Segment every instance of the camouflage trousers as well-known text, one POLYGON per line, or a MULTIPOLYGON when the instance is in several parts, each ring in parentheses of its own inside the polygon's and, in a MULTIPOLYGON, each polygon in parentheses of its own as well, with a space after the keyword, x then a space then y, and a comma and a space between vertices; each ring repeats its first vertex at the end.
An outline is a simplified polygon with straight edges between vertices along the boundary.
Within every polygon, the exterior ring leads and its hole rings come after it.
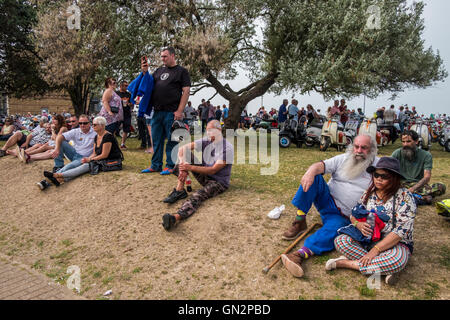
MULTIPOLYGON (((415 191, 415 194, 417 194, 421 196, 430 196, 430 194, 433 198, 445 194, 446 190, 446 188, 445 184, 441 183, 435 183, 431 185, 431 186, 427 184, 420 189, 415 191)), ((404 187, 409 189, 409 188, 413 187, 416 183, 412 182, 407 182, 403 184, 404 187)))
POLYGON ((227 190, 225 186, 218 182, 208 177, 208 176, 196 173, 192 173, 196 179, 202 186, 202 188, 193 193, 189 199, 185 201, 177 213, 181 216, 182 219, 186 219, 196 212, 197 210, 203 202, 220 194, 227 190))

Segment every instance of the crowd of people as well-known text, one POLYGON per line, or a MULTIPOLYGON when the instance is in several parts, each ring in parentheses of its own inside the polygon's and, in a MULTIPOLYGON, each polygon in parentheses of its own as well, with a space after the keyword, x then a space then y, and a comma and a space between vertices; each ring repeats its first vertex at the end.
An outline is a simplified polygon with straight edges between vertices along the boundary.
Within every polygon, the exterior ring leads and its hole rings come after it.
MULTIPOLYGON (((45 159, 54 159, 53 170, 43 172, 44 179, 36 183, 42 191, 53 185, 58 186, 87 173, 96 174, 100 171, 121 170, 126 139, 119 145, 114 135, 122 121, 128 122, 129 110, 134 104, 139 105, 138 118, 146 119, 142 123, 151 139, 142 138, 153 150, 150 166, 140 172, 144 174, 176 175, 177 180, 174 188, 162 202, 171 204, 186 198, 176 213, 163 213, 162 227, 169 232, 183 220, 192 216, 205 201, 229 190, 234 154, 232 144, 223 137, 221 122, 228 117, 228 108, 215 107, 204 99, 196 111, 188 101, 191 83, 188 71, 176 62, 174 48, 168 47, 161 51, 162 66, 150 74, 146 56, 141 61, 141 74, 129 84, 122 81, 120 91, 116 93, 116 81, 112 78, 106 79, 101 111, 92 121, 88 115, 73 116, 53 115, 50 124, 48 116, 42 116, 37 127, 27 133, 24 127, 13 128, 19 124, 10 118, 2 132, 6 143, 0 150, 0 157, 8 155, 15 156, 25 163, 45 159), (173 124, 181 122, 189 123, 195 116, 199 117, 206 134, 203 138, 189 143, 178 149, 176 162, 172 158, 171 153, 177 142, 171 140, 173 124), (192 175, 202 186, 189 197, 186 189, 192 175), (193 151, 201 151, 202 159, 195 159, 193 151), (166 153, 166 164, 162 163, 164 148, 166 153)), ((344 268, 356 270, 366 275, 377 273, 386 276, 385 282, 392 285, 405 267, 414 249, 414 222, 418 205, 432 204, 433 198, 445 194, 446 186, 441 183, 431 184, 433 161, 431 153, 417 148, 418 137, 415 131, 404 130, 401 135, 402 146, 388 157, 378 157, 377 143, 372 136, 362 134, 356 137, 346 153, 312 164, 301 178, 299 187, 291 202, 298 211, 292 223, 282 235, 282 239, 295 240, 307 230, 306 216, 314 204, 324 225, 306 239, 301 249, 282 256, 283 265, 295 278, 304 276, 303 261, 337 249, 343 256, 326 262, 325 270, 344 268), (328 183, 324 180, 324 174, 332 175, 328 183)), ((285 99, 277 112, 273 107, 268 113, 263 107, 257 113, 258 118, 277 117, 281 124, 289 114, 294 117, 305 115, 310 122, 321 118, 320 111, 309 105, 299 109, 297 100, 293 99, 290 106, 285 99)), ((344 124, 352 116, 365 117, 359 108, 357 112, 349 111, 343 99, 327 109, 327 116, 339 116, 344 124)), ((400 119, 392 107, 383 113, 383 120, 389 122, 400 119)))

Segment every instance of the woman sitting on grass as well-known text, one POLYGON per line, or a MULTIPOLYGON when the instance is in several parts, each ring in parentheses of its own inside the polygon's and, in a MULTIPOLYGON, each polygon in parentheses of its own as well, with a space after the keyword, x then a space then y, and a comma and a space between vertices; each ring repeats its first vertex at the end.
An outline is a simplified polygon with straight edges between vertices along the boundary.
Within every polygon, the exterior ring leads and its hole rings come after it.
POLYGON ((43 144, 37 144, 25 150, 21 150, 21 153, 19 153, 19 158, 25 163, 30 163, 31 161, 52 159, 52 153, 55 147, 55 142, 58 135, 68 131, 68 130, 65 118, 62 115, 58 114, 52 120, 51 128, 52 132, 52 137, 47 143, 43 144))
MULTIPOLYGON (((113 135, 105 129, 106 125, 106 119, 100 116, 93 119, 93 127, 97 135, 94 141, 94 147, 92 155, 90 157, 86 157, 81 160, 82 164, 76 168, 70 169, 61 173, 52 173, 44 170, 44 175, 57 186, 63 183, 73 179, 83 174, 90 172, 90 167, 89 162, 96 160, 121 160, 123 156, 117 141, 113 135)), ((42 191, 47 188, 48 184, 44 180, 38 183, 38 185, 42 191)))
MULTIPOLYGON (((347 234, 342 234, 335 238, 335 248, 344 255, 336 259, 330 259, 326 264, 326 270, 333 270, 337 268, 345 268, 357 270, 366 275, 371 275, 375 273, 386 276, 385 280, 386 284, 394 284, 397 279, 398 272, 404 269, 413 251, 413 230, 416 211, 416 204, 410 192, 406 189, 401 187, 400 165, 397 159, 390 157, 382 157, 375 167, 371 165, 366 171, 372 174, 372 182, 369 188, 362 197, 360 205, 364 205, 367 211, 388 215, 390 219, 385 224, 378 222, 380 241, 371 243, 368 248, 347 234)), ((350 221, 364 236, 372 239, 375 234, 374 230, 368 222, 362 222, 351 216, 350 221)))

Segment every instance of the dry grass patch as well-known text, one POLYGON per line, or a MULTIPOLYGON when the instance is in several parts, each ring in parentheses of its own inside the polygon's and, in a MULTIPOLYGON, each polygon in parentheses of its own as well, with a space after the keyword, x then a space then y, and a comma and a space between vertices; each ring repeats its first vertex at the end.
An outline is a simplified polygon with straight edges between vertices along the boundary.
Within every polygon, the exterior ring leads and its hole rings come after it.
MULTIPOLYGON (((449 221, 437 215, 433 206, 421 207, 417 216, 415 230, 415 251, 397 286, 390 288, 382 284, 380 290, 366 291, 366 277, 348 270, 324 271, 325 260, 339 256, 336 252, 304 262, 306 276, 301 279, 293 278, 279 262, 266 276, 261 270, 290 244, 280 237, 295 215, 295 209, 290 203, 303 173, 311 163, 339 154, 333 151, 322 153, 315 149, 298 149, 294 147, 280 151, 280 170, 275 176, 261 176, 259 165, 234 165, 231 185, 227 192, 207 202, 197 213, 169 233, 161 227, 161 216, 167 212, 176 212, 178 205, 169 206, 161 202, 177 182, 174 176, 164 177, 157 174, 144 175, 138 172, 149 164, 150 156, 137 148, 139 142, 131 140, 126 144, 131 150, 125 152, 125 166, 123 171, 95 176, 86 175, 58 188, 52 187, 42 193, 34 184, 42 178, 42 171, 51 169, 52 161, 43 161, 25 165, 10 157, 0 159, 2 174, 0 179, 4 189, 0 196, 0 200, 4 205, 0 219, 0 252, 31 266, 62 284, 67 280, 66 268, 74 264, 81 268, 81 295, 90 299, 105 299, 102 294, 109 289, 114 293, 106 299, 319 299, 449 299, 449 221), (266 215, 271 209, 282 204, 286 204, 286 210, 279 220, 269 220, 266 215)), ((450 154, 433 149, 434 160, 433 181, 439 180, 450 186, 450 154)), ((317 211, 313 208, 307 219, 309 224, 321 221, 317 211)), ((395 148, 390 146, 381 150, 381 154, 389 155, 395 148)), ((194 182, 194 191, 199 185, 194 182)))

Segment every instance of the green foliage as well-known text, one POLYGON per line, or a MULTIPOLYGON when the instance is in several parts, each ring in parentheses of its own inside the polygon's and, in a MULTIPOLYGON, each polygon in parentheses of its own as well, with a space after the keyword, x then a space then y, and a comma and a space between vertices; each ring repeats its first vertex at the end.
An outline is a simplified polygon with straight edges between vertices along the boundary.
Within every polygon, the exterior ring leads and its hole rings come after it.
POLYGON ((20 97, 32 94, 41 94, 50 89, 49 85, 40 77, 39 68, 40 59, 36 54, 33 43, 32 27, 37 23, 36 11, 36 7, 28 1, 16 0, 0 0, 0 19, 2 23, 0 30, 0 90, 16 97, 20 97))

